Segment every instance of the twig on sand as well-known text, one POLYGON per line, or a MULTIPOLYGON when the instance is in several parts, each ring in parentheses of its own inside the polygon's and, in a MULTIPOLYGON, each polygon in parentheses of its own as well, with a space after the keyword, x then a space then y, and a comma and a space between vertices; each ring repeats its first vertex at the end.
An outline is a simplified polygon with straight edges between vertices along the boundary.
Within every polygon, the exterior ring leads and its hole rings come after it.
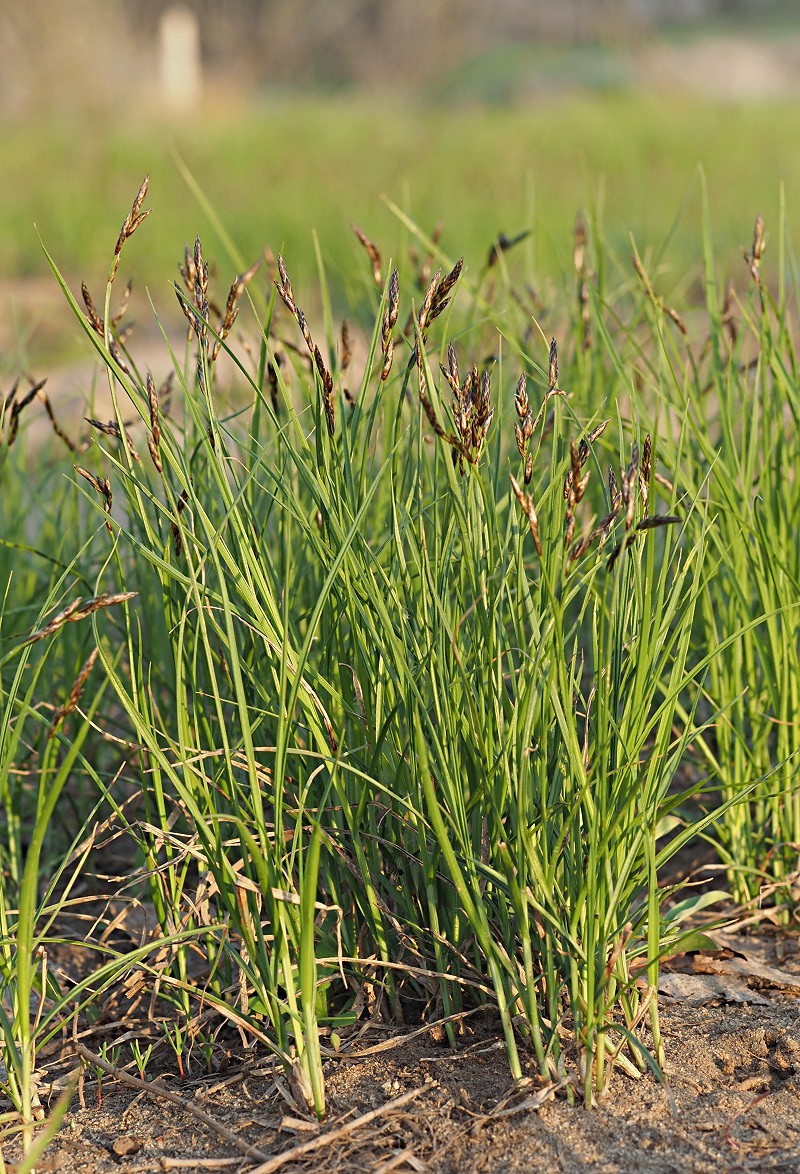
POLYGON ((401 1107, 417 1097, 424 1091, 426 1086, 421 1086, 406 1092, 377 1108, 346 1122, 339 1127, 328 1130, 309 1140, 280 1154, 275 1155, 250 1171, 249 1174, 270 1174, 285 1164, 325 1146, 339 1141, 348 1134, 401 1107))
POLYGON ((221 1137, 239 1150, 245 1157, 264 1162, 267 1156, 264 1152, 246 1142, 219 1122, 189 1101, 168 1089, 158 1081, 144 1081, 107 1062, 103 1058, 80 1043, 76 1043, 75 1047, 79 1055, 93 1066, 111 1075, 120 1083, 170 1102, 177 1105, 213 1130, 221 1137))

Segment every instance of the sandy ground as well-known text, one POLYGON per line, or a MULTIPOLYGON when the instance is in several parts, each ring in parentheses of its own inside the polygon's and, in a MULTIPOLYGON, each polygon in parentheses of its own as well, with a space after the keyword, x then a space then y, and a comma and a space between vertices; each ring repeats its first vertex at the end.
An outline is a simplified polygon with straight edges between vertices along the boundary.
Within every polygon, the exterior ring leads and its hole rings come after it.
MULTIPOLYGON (((424 1172, 431 1174, 496 1174, 537 1170, 633 1174, 683 1172, 797 1171, 800 1165, 800 977, 792 990, 775 987, 775 974, 800 976, 800 947, 797 935, 761 931, 760 936, 731 938, 726 960, 689 955, 665 972, 679 984, 678 998, 661 997, 667 1084, 661 1086, 650 1073, 636 1080, 618 1071, 604 1100, 590 1113, 534 1077, 528 1090, 512 1087, 502 1046, 492 1017, 467 1019, 456 1051, 424 1034, 411 1039, 372 1032, 353 1049, 325 1062, 330 1115, 323 1127, 300 1117, 269 1057, 232 1039, 219 1072, 182 1080, 166 1065, 158 1080, 187 1104, 168 1103, 157 1088, 146 1093, 121 1087, 111 1076, 104 1079, 100 1101, 96 1082, 88 1074, 66 1122, 39 1169, 82 1172, 230 1169, 303 1171, 424 1172), (201 1123, 186 1105, 211 1115, 217 1128, 201 1123), (237 1145, 221 1135, 221 1128, 234 1133, 237 1145), (255 1147, 248 1159, 240 1150, 255 1147)), ((68 1044, 62 1057, 48 1065, 51 1075, 75 1065, 68 1044)))

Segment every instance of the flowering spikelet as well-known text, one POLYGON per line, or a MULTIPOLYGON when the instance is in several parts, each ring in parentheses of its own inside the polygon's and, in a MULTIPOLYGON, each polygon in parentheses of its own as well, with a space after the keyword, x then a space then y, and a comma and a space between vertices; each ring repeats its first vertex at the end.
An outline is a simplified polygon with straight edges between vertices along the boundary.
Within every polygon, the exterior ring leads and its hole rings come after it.
POLYGON ((512 488, 523 511, 528 520, 536 551, 541 559, 542 549, 540 540, 538 518, 532 497, 519 485, 515 478, 511 474, 510 479, 512 488))
POLYGON ((752 246, 749 252, 745 252, 744 257, 754 282, 759 288, 762 282, 760 270, 760 263, 766 248, 763 216, 759 212, 755 222, 752 246))
POLYGON ((515 394, 515 408, 519 418, 515 426, 515 438, 519 454, 524 463, 524 484, 529 485, 532 476, 533 456, 528 447, 533 430, 533 419, 530 405, 527 394, 527 381, 523 372, 518 382, 515 394))
POLYGON ((382 321, 381 340, 383 363, 380 377, 382 382, 386 381, 391 370, 394 350, 393 331, 397 321, 399 309, 399 277, 397 267, 392 272, 390 280, 387 302, 382 321))
POLYGON ((555 338, 552 338, 550 342, 548 376, 549 392, 553 392, 557 389, 558 373, 558 350, 555 338))
POLYGON ((303 312, 296 304, 291 284, 283 258, 279 256, 278 261, 279 279, 274 282, 278 292, 287 308, 295 317, 312 358, 321 382, 323 404, 328 430, 331 437, 335 435, 334 388, 333 379, 325 364, 321 351, 314 341, 303 312))
POLYGON ((221 318, 217 337, 214 341, 211 357, 211 363, 215 362, 224 341, 228 336, 238 315, 238 303, 250 282, 261 266, 262 262, 260 258, 246 271, 236 277, 230 288, 224 314, 221 318))
POLYGON ((146 376, 146 385, 148 397, 150 424, 150 432, 148 436, 148 447, 154 464, 158 472, 162 473, 163 469, 160 454, 160 439, 161 435, 159 423, 159 406, 158 395, 152 375, 148 372, 146 376))
POLYGON ((140 211, 149 186, 149 176, 145 176, 134 200, 130 210, 123 223, 114 251, 114 258, 109 278, 109 283, 113 282, 119 267, 122 248, 126 242, 134 233, 149 214, 150 210, 140 211))
POLYGON ((381 289, 383 285, 381 273, 381 257, 379 249, 361 229, 357 224, 352 223, 351 228, 367 254, 372 268, 373 281, 377 288, 381 289))
POLYGON ((100 610, 126 602, 137 596, 138 592, 120 592, 118 593, 104 593, 88 601, 84 604, 81 598, 75 600, 54 617, 45 627, 34 632, 24 641, 24 646, 31 644, 52 635, 67 623, 79 621, 100 610))
POLYGON ((48 738, 54 738, 58 728, 67 716, 77 708, 86 682, 91 672, 98 655, 98 649, 96 646, 86 659, 73 685, 66 703, 55 711, 48 734, 48 738))

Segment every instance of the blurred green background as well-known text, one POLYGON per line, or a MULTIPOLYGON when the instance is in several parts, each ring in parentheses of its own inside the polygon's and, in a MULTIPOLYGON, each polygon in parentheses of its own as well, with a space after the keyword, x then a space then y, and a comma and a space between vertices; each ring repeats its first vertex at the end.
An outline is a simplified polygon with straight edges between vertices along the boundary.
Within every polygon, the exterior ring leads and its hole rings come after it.
POLYGON ((496 235, 528 229, 527 270, 540 298, 570 275, 571 233, 578 209, 598 217, 611 250, 626 256, 632 235, 641 251, 657 257, 666 239, 662 289, 689 289, 699 270, 702 166, 719 256, 735 274, 759 210, 775 235, 783 184, 790 237, 800 182, 800 24, 794 4, 753 0, 607 0, 559 5, 481 0, 299 0, 292 6, 264 0, 182 5, 197 33, 198 57, 176 92, 165 73, 164 4, 79 1, 63 7, 32 0, 0 25, 0 162, 5 181, 0 187, 0 368, 6 373, 70 357, 79 343, 65 307, 58 302, 37 233, 74 285, 85 279, 100 299, 119 225, 145 172, 151 175, 151 217, 126 251, 124 274, 148 289, 158 308, 175 309, 169 288, 186 245, 199 233, 226 289, 240 262, 248 264, 265 250, 283 251, 298 289, 315 277, 313 233, 317 233, 337 302, 346 308, 354 281, 369 280, 349 224, 354 220, 390 255, 403 234, 384 197, 401 206, 426 232, 442 222, 442 248, 480 268, 496 235), (217 216, 240 255, 230 256, 218 231, 217 216))

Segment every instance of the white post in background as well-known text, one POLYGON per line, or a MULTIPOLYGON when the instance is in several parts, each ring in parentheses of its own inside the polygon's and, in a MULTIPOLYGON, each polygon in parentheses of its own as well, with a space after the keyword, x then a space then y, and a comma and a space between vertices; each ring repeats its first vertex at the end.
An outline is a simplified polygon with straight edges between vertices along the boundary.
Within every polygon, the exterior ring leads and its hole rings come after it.
POLYGON ((160 21, 159 38, 159 68, 160 90, 167 109, 170 113, 184 114, 197 108, 202 94, 202 77, 199 24, 196 15, 184 6, 171 6, 163 14, 160 21))

